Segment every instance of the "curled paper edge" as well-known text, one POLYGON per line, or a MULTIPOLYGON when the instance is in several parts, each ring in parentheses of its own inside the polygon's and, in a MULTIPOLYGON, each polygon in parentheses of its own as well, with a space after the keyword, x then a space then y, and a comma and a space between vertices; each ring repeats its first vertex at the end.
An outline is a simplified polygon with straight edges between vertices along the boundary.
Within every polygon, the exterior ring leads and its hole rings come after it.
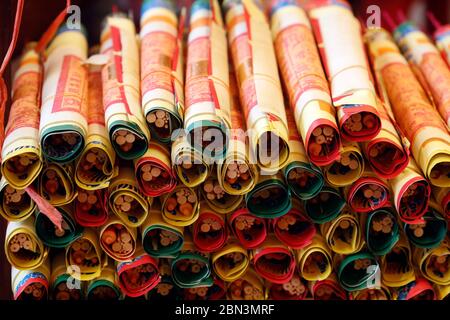
POLYGON ((57 227, 59 231, 62 231, 62 214, 53 206, 45 199, 38 194, 33 188, 29 187, 28 186, 25 190, 33 201, 37 204, 38 207, 40 212, 48 217, 53 224, 57 227))

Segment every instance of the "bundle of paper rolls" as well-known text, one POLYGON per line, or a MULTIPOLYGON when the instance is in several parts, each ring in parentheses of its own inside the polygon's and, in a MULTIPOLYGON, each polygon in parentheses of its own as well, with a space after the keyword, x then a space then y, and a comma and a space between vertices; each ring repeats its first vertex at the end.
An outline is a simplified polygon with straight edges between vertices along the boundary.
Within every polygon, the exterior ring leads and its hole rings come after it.
POLYGON ((2 153, 0 192, 0 213, 8 222, 4 251, 11 266, 13 299, 35 300, 48 299, 62 300, 143 298, 150 299, 342 299, 371 300, 445 299, 450 297, 450 242, 448 232, 450 213, 450 68, 440 53, 443 35, 437 36, 438 45, 410 22, 402 22, 391 32, 381 28, 362 28, 345 0, 309 1, 302 7, 293 0, 256 1, 242 0, 195 0, 190 8, 180 10, 172 0, 145 0, 142 9, 138 36, 131 18, 117 12, 104 19, 99 46, 88 51, 86 31, 61 27, 44 52, 36 52, 34 42, 26 46, 14 75, 11 106, 2 153))

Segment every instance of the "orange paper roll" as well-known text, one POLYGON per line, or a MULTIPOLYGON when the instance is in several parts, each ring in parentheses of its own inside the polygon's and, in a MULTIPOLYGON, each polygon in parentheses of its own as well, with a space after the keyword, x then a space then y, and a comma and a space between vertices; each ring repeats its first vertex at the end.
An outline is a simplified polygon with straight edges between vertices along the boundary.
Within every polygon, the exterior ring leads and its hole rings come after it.
POLYGON ((450 137, 448 129, 436 110, 429 101, 425 92, 409 67, 408 63, 402 55, 389 34, 382 29, 370 29, 367 34, 368 44, 378 82, 389 98, 396 121, 410 143, 413 156, 426 177, 434 185, 440 187, 450 187, 450 137))
POLYGON ((40 104, 39 100, 42 81, 42 69, 40 64, 38 55, 34 50, 35 43, 29 43, 25 48, 21 58, 19 67, 14 76, 12 92, 12 104, 10 110, 9 117, 5 131, 6 136, 3 144, 2 153, 1 173, 8 181, 12 187, 22 189, 30 185, 37 176, 42 168, 42 158, 39 140, 40 104))
POLYGON ((366 141, 375 137, 380 130, 381 124, 376 104, 376 94, 371 78, 369 68, 362 41, 359 21, 353 15, 349 5, 345 0, 331 1, 310 1, 309 12, 312 28, 315 34, 326 73, 330 82, 332 99, 337 111, 341 136, 349 141, 366 141))
POLYGON ((229 45, 231 50, 231 54, 240 93, 242 109, 246 120, 251 149, 259 166, 263 169, 278 170, 285 165, 289 157, 289 151, 287 121, 284 109, 284 103, 280 80, 278 74, 275 53, 267 20, 260 8, 251 0, 230 0, 224 2, 229 45))
POLYGON ((339 131, 335 117, 335 110, 332 104, 328 84, 321 63, 319 55, 309 21, 305 12, 292 1, 273 1, 272 6, 271 25, 275 48, 279 65, 289 97, 291 107, 295 116, 297 128, 303 139, 310 160, 315 164, 321 166, 327 165, 334 161, 339 155, 340 142, 339 131), (319 153, 315 149, 320 149, 319 153))

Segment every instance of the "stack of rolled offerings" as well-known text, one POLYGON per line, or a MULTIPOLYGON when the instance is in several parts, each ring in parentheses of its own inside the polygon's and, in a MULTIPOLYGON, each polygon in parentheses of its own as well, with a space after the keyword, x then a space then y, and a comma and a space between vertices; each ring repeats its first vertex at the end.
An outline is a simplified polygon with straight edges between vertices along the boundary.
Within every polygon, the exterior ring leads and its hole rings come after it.
POLYGON ((340 129, 341 137, 353 141, 367 141, 376 137, 380 130, 381 125, 376 98, 376 93, 371 78, 369 65, 364 50, 359 21, 353 16, 350 5, 345 0, 331 0, 321 1, 315 0, 308 3, 308 13, 317 42, 327 76, 330 83, 333 104, 337 109, 338 122, 340 129))
POLYGON ((100 53, 106 55, 107 61, 102 70, 103 101, 105 120, 112 145, 118 156, 126 160, 135 159, 141 156, 147 151, 150 135, 141 106, 140 79, 139 63, 140 59, 134 24, 132 20, 118 13, 105 18, 101 35, 101 42, 100 53))
POLYGON ((430 102, 424 90, 395 44, 391 36, 381 29, 373 29, 368 43, 379 85, 383 87, 389 99, 395 117, 400 128, 410 142, 412 154, 423 173, 432 185, 439 187, 448 187, 450 183, 450 136, 447 127, 437 111, 430 102))
POLYGON ((241 99, 241 105, 246 121, 250 144, 250 149, 253 154, 258 165, 261 169, 277 170, 285 166, 289 158, 288 130, 286 117, 284 109, 284 102, 271 35, 269 25, 263 11, 251 0, 232 0, 224 2, 228 39, 230 49, 241 99))
POLYGON ((190 30, 187 43, 186 83, 185 87, 186 105, 184 117, 184 127, 187 132, 188 141, 194 148, 203 152, 203 156, 210 159, 223 159, 227 149, 228 131, 231 126, 231 120, 228 61, 226 34, 223 25, 220 8, 217 1, 195 0, 192 5, 190 12, 190 30))

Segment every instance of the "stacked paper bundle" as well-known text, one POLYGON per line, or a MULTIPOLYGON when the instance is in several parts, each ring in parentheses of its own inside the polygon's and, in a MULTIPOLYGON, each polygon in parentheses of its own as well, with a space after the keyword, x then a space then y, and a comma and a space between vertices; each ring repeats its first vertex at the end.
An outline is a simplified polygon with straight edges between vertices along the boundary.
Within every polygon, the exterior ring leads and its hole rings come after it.
POLYGON ((32 300, 113 300, 129 298, 161 299, 228 299, 407 300, 444 299, 450 297, 450 241, 447 228, 450 217, 450 138, 448 124, 450 69, 438 51, 447 52, 448 33, 445 28, 436 33, 436 44, 408 22, 398 26, 392 34, 381 28, 362 30, 348 3, 342 0, 312 0, 303 8, 294 0, 275 0, 262 5, 255 0, 227 0, 220 8, 218 0, 195 0, 190 8, 178 10, 173 0, 144 0, 138 37, 132 19, 117 12, 104 19, 99 47, 88 50, 85 30, 60 29, 44 52, 38 51, 34 42, 25 47, 14 75, 11 106, 2 153, 0 192, 0 213, 8 222, 5 240, 6 257, 11 266, 13 299, 32 300))

